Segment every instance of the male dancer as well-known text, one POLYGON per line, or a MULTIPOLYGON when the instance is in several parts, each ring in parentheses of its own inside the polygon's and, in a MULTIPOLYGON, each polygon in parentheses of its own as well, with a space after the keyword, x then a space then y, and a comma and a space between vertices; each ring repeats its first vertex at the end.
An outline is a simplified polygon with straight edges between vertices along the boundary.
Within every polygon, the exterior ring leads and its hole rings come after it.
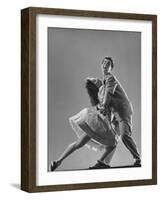
MULTIPOLYGON (((118 124, 118 128, 123 142, 132 155, 134 159, 134 166, 139 167, 141 166, 141 162, 140 155, 138 151, 134 140, 132 137, 132 116, 133 112, 132 105, 128 98, 128 97, 123 88, 118 81, 111 72, 114 66, 113 61, 111 57, 105 57, 102 62, 101 67, 102 72, 103 76, 103 84, 99 90, 98 96, 101 103, 100 108, 99 108, 101 113, 108 117, 109 121, 111 120, 111 113, 113 113, 116 124, 118 124)), ((99 163, 96 163, 96 164, 93 168, 96 166, 99 168, 99 163)))

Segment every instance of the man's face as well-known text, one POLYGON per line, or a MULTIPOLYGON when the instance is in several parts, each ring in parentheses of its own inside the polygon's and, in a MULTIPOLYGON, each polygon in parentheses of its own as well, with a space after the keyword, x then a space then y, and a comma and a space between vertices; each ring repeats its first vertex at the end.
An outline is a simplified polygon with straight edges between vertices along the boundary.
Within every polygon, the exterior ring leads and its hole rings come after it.
POLYGON ((107 75, 111 70, 111 61, 107 59, 104 59, 102 62, 101 67, 102 73, 103 75, 107 75))

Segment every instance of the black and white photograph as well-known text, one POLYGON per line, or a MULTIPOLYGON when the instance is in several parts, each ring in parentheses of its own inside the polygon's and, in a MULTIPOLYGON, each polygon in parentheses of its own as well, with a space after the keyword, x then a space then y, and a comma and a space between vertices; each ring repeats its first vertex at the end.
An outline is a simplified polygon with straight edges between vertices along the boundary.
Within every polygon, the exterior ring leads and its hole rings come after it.
POLYGON ((83 189, 156 184, 157 171, 156 166, 157 157, 156 116, 156 63, 157 57, 156 50, 157 28, 156 23, 158 18, 154 15, 146 15, 142 14, 101 12, 77 10, 70 10, 47 8, 27 8, 22 11, 22 111, 22 146, 22 166, 22 189, 29 192, 83 189))
POLYGON ((93 170, 117 168, 124 168, 141 167, 142 154, 141 149, 141 138, 142 134, 141 129, 141 33, 136 31, 93 30, 92 29, 60 28, 48 27, 48 40, 47 44, 48 56, 48 134, 48 168, 49 172, 78 170, 93 170))

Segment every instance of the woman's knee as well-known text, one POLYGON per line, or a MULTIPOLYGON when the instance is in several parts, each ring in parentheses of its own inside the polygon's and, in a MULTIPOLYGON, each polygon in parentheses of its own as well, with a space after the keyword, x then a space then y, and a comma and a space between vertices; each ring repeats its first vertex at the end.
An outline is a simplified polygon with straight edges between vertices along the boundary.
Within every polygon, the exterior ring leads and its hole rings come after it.
POLYGON ((77 149, 78 149, 82 147, 83 146, 82 142, 81 144, 79 140, 74 143, 73 144, 76 150, 77 149))
POLYGON ((115 149, 117 145, 116 143, 115 145, 113 145, 109 146, 109 145, 105 147, 105 149, 106 151, 115 149))
POLYGON ((69 145, 69 148, 71 148, 75 150, 79 149, 80 147, 81 149, 81 146, 79 142, 77 141, 74 142, 69 145))
POLYGON ((90 137, 86 135, 84 136, 82 136, 77 142, 76 140, 76 144, 75 144, 77 149, 78 149, 84 146, 90 139, 90 137))

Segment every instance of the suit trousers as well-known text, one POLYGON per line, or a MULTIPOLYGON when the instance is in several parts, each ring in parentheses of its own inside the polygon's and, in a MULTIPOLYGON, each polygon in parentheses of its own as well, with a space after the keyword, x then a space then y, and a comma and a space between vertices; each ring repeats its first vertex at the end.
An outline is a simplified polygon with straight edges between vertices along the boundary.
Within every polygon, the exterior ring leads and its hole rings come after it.
POLYGON ((118 117, 117 115, 118 122, 120 123, 118 123, 120 135, 122 140, 124 144, 130 152, 132 155, 134 159, 139 160, 140 160, 140 155, 135 142, 132 136, 132 116, 128 116, 122 119, 123 118, 118 118, 118 117))
MULTIPOLYGON (((130 152, 135 160, 140 160, 140 155, 135 142, 132 136, 132 116, 125 117, 124 119, 120 118, 118 114, 119 113, 114 113, 115 119, 116 121, 112 123, 115 123, 115 130, 117 131, 118 135, 120 135, 122 140, 124 144, 130 152)), ((113 156, 116 149, 115 147, 112 152, 105 158, 106 162, 106 163, 110 163, 111 160, 113 156)))

